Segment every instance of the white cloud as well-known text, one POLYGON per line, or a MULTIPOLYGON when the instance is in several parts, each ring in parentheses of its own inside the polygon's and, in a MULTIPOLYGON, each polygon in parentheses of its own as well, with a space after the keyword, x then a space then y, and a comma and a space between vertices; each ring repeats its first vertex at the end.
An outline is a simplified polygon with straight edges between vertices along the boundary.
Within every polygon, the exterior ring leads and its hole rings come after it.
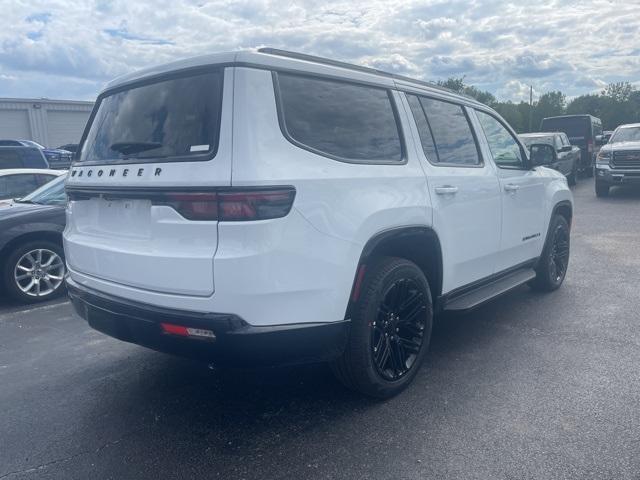
POLYGON ((432 80, 454 75, 500 96, 519 100, 520 86, 533 84, 536 91, 561 90, 570 96, 597 90, 610 81, 640 79, 640 22, 634 2, 601 0, 556 1, 534 6, 530 1, 466 0, 374 0, 357 2, 344 0, 310 1, 232 0, 91 0, 79 3, 73 0, 0 0, 0 9, 3 13, 0 41, 0 96, 47 96, 63 98, 92 98, 106 80, 141 67, 204 53, 269 45, 369 65, 432 80))

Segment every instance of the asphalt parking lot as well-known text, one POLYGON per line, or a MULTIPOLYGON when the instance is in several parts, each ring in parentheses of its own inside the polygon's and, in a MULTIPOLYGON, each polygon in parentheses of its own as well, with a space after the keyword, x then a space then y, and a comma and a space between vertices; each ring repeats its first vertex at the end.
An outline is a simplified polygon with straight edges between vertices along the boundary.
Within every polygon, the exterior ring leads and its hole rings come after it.
POLYGON ((323 365, 255 371, 223 371, 119 342, 93 331, 72 314, 67 302, 24 308, 0 300, 0 479, 45 478, 79 479, 96 478, 223 478, 227 479, 326 478, 373 479, 455 478, 467 479, 640 478, 640 190, 613 190, 610 199, 596 199, 592 181, 582 180, 574 191, 576 202, 570 270, 561 290, 544 296, 522 288, 470 314, 441 318, 436 325, 429 357, 413 385, 399 397, 383 402, 368 400, 344 390, 323 365))

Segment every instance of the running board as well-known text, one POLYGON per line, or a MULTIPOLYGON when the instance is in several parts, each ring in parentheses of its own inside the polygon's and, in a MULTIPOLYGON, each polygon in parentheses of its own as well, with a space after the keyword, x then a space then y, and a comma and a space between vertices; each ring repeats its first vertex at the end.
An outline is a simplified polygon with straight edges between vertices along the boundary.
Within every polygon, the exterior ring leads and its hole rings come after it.
POLYGON ((472 309, 515 288, 528 282, 536 277, 536 272, 531 268, 518 270, 484 285, 455 297, 447 300, 444 306, 444 311, 463 311, 472 309))

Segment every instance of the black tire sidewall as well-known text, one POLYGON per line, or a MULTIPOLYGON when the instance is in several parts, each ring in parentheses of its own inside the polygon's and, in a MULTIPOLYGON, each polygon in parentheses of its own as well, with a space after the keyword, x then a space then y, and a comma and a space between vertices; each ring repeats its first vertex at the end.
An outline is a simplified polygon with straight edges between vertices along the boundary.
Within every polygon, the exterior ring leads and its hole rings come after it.
POLYGON ((350 360, 355 363, 362 376, 359 382, 359 389, 370 395, 381 398, 387 398, 400 392, 412 381, 424 360, 430 340, 433 320, 433 312, 432 299, 428 281, 420 269, 413 263, 403 259, 385 258, 370 267, 362 286, 362 293, 353 315, 349 345, 350 360), (371 354, 371 329, 369 322, 376 317, 383 294, 390 285, 401 278, 410 278, 416 281, 422 288, 427 300, 427 323, 421 348, 414 363, 406 375, 395 381, 386 380, 378 372, 371 354))
POLYGON ((47 249, 53 251, 60 256, 63 261, 65 260, 63 248, 57 243, 47 240, 34 240, 28 242, 13 249, 9 254, 6 261, 3 266, 2 278, 6 292, 13 299, 22 303, 34 303, 43 302, 55 298, 63 293, 66 287, 64 281, 54 292, 42 297, 36 297, 30 296, 21 291, 15 283, 14 276, 14 271, 16 264, 21 257, 29 251, 37 249, 47 249))

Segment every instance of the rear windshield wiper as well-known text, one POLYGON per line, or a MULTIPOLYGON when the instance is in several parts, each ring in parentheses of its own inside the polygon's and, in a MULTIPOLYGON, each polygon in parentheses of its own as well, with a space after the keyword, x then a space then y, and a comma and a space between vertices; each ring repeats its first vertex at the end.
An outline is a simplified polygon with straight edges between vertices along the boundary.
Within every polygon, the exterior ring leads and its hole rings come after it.
POLYGON ((110 149, 116 151, 125 155, 133 154, 162 147, 162 144, 157 142, 119 142, 113 143, 110 147, 110 149))

